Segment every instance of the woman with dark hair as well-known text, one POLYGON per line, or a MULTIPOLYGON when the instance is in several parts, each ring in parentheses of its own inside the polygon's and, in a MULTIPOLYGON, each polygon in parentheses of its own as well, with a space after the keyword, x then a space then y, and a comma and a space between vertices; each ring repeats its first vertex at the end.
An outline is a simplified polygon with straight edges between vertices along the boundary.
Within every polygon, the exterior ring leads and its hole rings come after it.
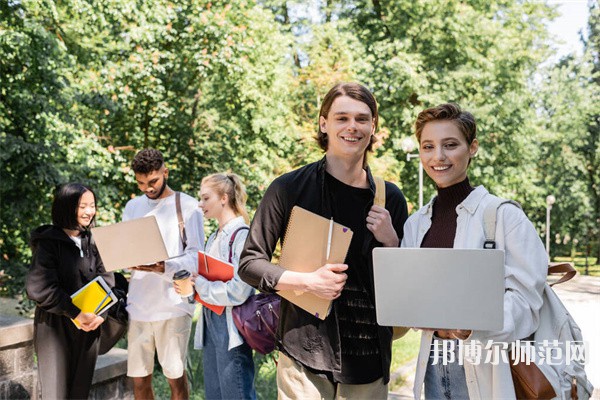
POLYGON ((30 242, 33 250, 33 258, 26 282, 27 296, 37 304, 34 320, 34 344, 37 355, 39 382, 43 399, 83 399, 88 397, 90 389, 99 347, 100 331, 99 326, 105 321, 102 316, 82 311, 71 302, 71 295, 99 275, 103 277, 110 287, 114 286, 114 275, 105 271, 89 231, 94 222, 96 211, 96 200, 94 192, 87 186, 77 183, 69 183, 57 188, 52 207, 52 225, 43 225, 33 231, 30 242), (79 322, 79 329, 72 320, 79 322))

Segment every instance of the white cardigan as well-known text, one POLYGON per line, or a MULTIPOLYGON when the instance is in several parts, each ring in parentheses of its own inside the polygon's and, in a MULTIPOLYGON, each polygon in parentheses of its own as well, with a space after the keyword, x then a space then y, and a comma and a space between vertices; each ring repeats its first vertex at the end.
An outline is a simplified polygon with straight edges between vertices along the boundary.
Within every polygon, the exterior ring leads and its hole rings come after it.
MULTIPOLYGON (((225 306, 225 311, 229 338, 228 349, 229 350, 243 344, 243 338, 239 333, 233 321, 232 310, 233 306, 239 305, 245 302, 246 299, 254 293, 254 289, 240 279, 237 270, 239 263, 239 258, 248 234, 248 230, 240 230, 236 235, 232 250, 232 263, 235 268, 233 280, 225 282, 217 281, 211 282, 199 275, 195 281, 195 289, 203 300, 210 304, 225 306)), ((218 253, 221 260, 228 261, 229 253, 229 241, 234 231, 243 226, 247 226, 242 216, 235 218, 227 223, 222 229, 222 236, 219 242, 214 242, 216 236, 214 232, 209 238, 206 245, 206 251, 210 251, 213 244, 218 245, 218 253)), ((201 312, 197 322, 194 340, 194 349, 203 349, 204 333, 203 327, 204 323, 203 313, 201 312)))
MULTIPOLYGON (((500 331, 474 331, 465 344, 470 340, 478 340, 484 345, 490 340, 499 343, 510 343, 527 337, 537 329, 544 285, 546 280, 548 260, 544 247, 533 225, 520 208, 509 205, 505 205, 499 208, 495 235, 497 248, 505 250, 504 328, 500 331)), ((464 365, 469 395, 470 399, 514 399, 515 395, 509 364, 501 361, 498 365, 482 362, 477 365, 465 361, 464 365)), ((457 215, 457 225, 453 248, 482 248, 485 240, 483 221, 484 209, 492 197, 483 186, 478 186, 456 209, 457 215)), ((432 208, 433 200, 409 218, 405 224, 401 247, 420 247, 424 236, 431 226, 432 208)), ((423 331, 414 386, 414 397, 420 399, 431 346, 433 331, 423 331)))

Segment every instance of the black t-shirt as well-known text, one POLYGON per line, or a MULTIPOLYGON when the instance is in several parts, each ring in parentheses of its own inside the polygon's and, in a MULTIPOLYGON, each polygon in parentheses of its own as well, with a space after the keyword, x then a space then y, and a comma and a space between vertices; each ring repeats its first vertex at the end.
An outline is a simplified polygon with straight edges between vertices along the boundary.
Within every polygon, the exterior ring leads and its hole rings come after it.
POLYGON ((373 199, 371 190, 349 186, 326 173, 326 183, 330 189, 332 209, 332 215, 335 221, 349 228, 354 232, 346 260, 348 278, 340 297, 334 301, 338 318, 341 346, 342 368, 341 372, 333 372, 329 377, 331 381, 349 384, 361 384, 370 383, 382 377, 382 365, 375 309, 372 298, 369 294, 372 290, 368 261, 362 250, 367 230, 366 225, 366 217, 373 199))

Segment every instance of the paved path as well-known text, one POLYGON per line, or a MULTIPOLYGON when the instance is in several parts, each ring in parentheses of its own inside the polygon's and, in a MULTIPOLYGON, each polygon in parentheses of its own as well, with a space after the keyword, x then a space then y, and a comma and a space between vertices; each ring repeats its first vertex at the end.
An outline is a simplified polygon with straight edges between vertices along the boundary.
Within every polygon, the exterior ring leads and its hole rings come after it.
MULTIPOLYGON (((554 286, 555 290, 581 329, 584 339, 589 345, 589 350, 587 356, 586 372, 589 379, 595 387, 593 399, 600 399, 600 277, 593 277, 578 275, 569 282, 554 286)), ((402 376, 405 380, 405 384, 399 389, 388 395, 388 400, 398 400, 413 399, 412 390, 415 367, 415 360, 402 367, 391 376, 395 377, 402 376)), ((549 281, 556 280, 550 276, 549 281)))

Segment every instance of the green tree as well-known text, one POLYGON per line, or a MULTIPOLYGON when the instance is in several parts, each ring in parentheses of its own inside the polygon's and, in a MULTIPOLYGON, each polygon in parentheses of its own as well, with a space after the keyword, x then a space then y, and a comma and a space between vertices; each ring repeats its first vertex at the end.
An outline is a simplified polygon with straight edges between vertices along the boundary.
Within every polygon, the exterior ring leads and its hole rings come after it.
MULTIPOLYGON (((560 242, 557 247, 563 251, 577 245, 568 239, 578 240, 580 248, 590 244, 595 248, 596 257, 600 256, 600 76, 600 63, 598 57, 600 42, 598 35, 600 27, 600 11, 597 4, 591 3, 588 27, 589 31, 583 56, 573 55, 566 57, 550 69, 541 85, 540 125, 546 128, 541 146, 542 150, 540 170, 544 172, 543 183, 556 196, 557 201, 552 210, 552 232, 557 233, 560 242)), ((553 243, 555 238, 551 237, 553 243)))
POLYGON ((43 222, 48 222, 52 190, 57 183, 74 180, 85 181, 97 190, 100 223, 116 222, 126 201, 138 192, 128 165, 137 150, 150 146, 164 151, 172 173, 172 185, 195 194, 204 175, 220 170, 231 169, 246 178, 253 207, 272 178, 290 169, 300 136, 288 104, 292 61, 287 58, 288 42, 285 34, 280 33, 271 13, 252 1, 233 6, 205 1, 142 1, 120 0, 112 2, 29 0, 1 4, 0 71, 2 80, 0 111, 2 150, 2 216, 1 235, 3 276, 11 281, 1 289, 19 291, 30 255, 27 244, 29 231, 43 222))
MULTIPOLYGON (((550 7, 540 2, 434 0, 430 1, 397 0, 386 2, 368 0, 312 2, 310 24, 298 8, 296 1, 267 1, 280 22, 296 36, 297 76, 310 78, 298 80, 297 97, 305 104, 315 104, 315 99, 335 81, 353 79, 363 82, 373 90, 380 104, 381 116, 381 143, 371 163, 376 172, 399 183, 413 205, 417 199, 416 162, 406 163, 400 140, 412 135, 414 119, 423 108, 449 101, 457 102, 476 115, 480 129, 481 151, 472 168, 473 184, 486 184, 493 192, 522 201, 534 219, 543 220, 544 191, 537 186, 539 149, 535 144, 540 131, 535 124, 533 77, 538 66, 546 58, 548 34, 544 22, 556 15, 550 7), (347 70, 340 69, 340 59, 352 60, 347 70)), ((434 186, 426 180, 425 201, 434 193, 434 186)), ((316 107, 304 106, 305 118, 316 113, 316 107)))
POLYGON ((106 172, 106 154, 84 130, 72 111, 77 107, 76 92, 70 84, 75 61, 68 52, 60 36, 56 23, 56 8, 52 1, 0 2, 0 124, 0 173, 1 177, 0 194, 0 237, 2 270, 7 283, 0 286, 0 295, 21 291, 23 277, 30 253, 28 242, 30 230, 42 223, 50 223, 49 212, 50 195, 56 185, 66 181, 82 181, 89 184, 95 183, 94 175, 106 172))
MULTIPOLYGON (((369 67, 362 75, 380 98, 382 117, 391 135, 378 152, 403 165, 405 158, 400 145, 401 138, 412 134, 416 114, 424 108, 453 100, 474 113, 478 121, 481 151, 471 168, 473 184, 484 184, 493 192, 523 201, 531 214, 543 199, 537 200, 535 163, 537 159, 532 106, 534 99, 530 86, 530 78, 545 55, 544 41, 547 35, 543 22, 552 12, 545 4, 502 1, 489 2, 473 1, 415 1, 400 0, 392 2, 359 1, 341 11, 354 21, 349 26, 361 27, 358 35, 365 44, 370 57, 369 67)), ((413 202, 416 197, 416 163, 410 163, 400 177, 403 188, 413 202)), ((425 202, 433 193, 433 184, 426 187, 425 202)))
MULTIPOLYGON (((172 171, 174 184, 186 191, 197 191, 202 176, 217 170, 232 169, 248 179, 253 205, 260 191, 275 174, 288 168, 287 156, 295 147, 295 132, 286 102, 289 72, 289 63, 285 61, 286 40, 270 22, 272 15, 252 2, 240 3, 237 7, 194 1, 179 2, 177 6, 161 1, 146 1, 144 7, 136 7, 137 2, 124 0, 123 4, 129 13, 115 13, 113 7, 102 10, 90 10, 95 16, 92 22, 71 27, 69 37, 81 36, 81 28, 85 30, 85 42, 77 48, 96 49, 95 56, 86 55, 80 65, 84 109, 82 114, 93 115, 94 126, 90 128, 99 139, 101 144, 128 159, 138 150, 145 147, 155 147, 163 151, 172 171), (96 48, 86 41, 94 42, 98 32, 109 38, 106 43, 119 45, 96 48)), ((121 191, 131 196, 136 192, 130 181, 121 191)), ((128 167, 126 163, 118 166, 125 173, 128 167)))

